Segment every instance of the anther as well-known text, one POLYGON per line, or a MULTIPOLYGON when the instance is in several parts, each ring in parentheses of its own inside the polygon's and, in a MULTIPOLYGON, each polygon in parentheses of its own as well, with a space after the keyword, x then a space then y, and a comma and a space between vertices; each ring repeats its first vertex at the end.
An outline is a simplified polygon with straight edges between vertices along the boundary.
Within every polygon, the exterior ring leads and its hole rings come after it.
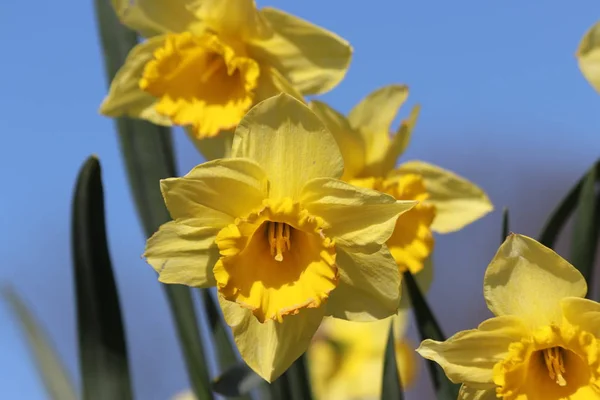
POLYGON ((549 373, 550 378, 554 380, 559 386, 563 387, 567 385, 567 383, 563 375, 566 371, 564 363, 563 353, 563 349, 559 347, 551 347, 553 348, 544 349, 543 351, 544 361, 549 373))
POLYGON ((283 262, 283 252, 291 250, 291 243, 290 239, 291 235, 291 228, 287 223, 269 221, 267 229, 268 239, 270 247, 270 253, 276 261, 283 262))

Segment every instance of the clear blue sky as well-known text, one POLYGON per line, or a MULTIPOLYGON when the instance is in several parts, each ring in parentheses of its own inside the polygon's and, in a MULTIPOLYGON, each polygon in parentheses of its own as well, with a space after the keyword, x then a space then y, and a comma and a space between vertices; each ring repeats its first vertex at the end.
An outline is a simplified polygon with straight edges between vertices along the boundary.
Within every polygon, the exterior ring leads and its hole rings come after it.
MULTIPOLYGON (((498 209, 507 204, 512 211, 513 231, 536 236, 552 207, 600 153, 600 96, 591 89, 579 72, 574 54, 581 36, 600 16, 597 1, 455 1, 451 2, 385 1, 374 2, 305 0, 301 2, 283 1, 259 4, 278 7, 333 30, 353 43, 355 54, 346 80, 323 99, 344 112, 370 91, 388 83, 407 83, 411 88, 410 104, 419 103, 424 107, 406 158, 421 158, 465 175, 486 189, 498 209)), ((166 399, 187 385, 165 302, 152 270, 139 258, 145 244, 133 208, 111 120, 98 115, 97 108, 106 90, 91 0, 38 1, 3 1, 0 7, 1 86, 0 113, 3 142, 0 153, 3 188, 0 197, 0 282, 13 283, 43 322, 72 374, 76 374, 75 324, 69 242, 70 199, 77 170, 87 156, 95 152, 102 159, 111 250, 123 304, 136 396, 143 400, 166 399)), ((481 294, 482 273, 500 241, 500 212, 496 212, 459 233, 438 238, 435 280, 430 297, 447 333, 474 326, 486 313, 481 294)), ((5 305, 0 305, 0 398, 45 399, 22 337, 5 305)), ((176 139, 181 171, 185 172, 200 160, 180 131, 176 139)))

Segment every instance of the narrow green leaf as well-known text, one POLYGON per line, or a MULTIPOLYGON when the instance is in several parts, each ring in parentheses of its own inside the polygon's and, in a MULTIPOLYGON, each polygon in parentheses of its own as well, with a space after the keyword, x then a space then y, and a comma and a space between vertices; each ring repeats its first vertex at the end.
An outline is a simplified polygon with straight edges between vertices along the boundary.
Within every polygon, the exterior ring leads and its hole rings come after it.
POLYGON ((509 211, 508 207, 504 207, 503 210, 502 229, 502 233, 501 244, 504 243, 510 232, 509 227, 509 211))
MULTIPOLYGON (((421 292, 413 276, 410 271, 406 271, 403 275, 412 303, 417 325, 421 340, 431 339, 443 342, 446 338, 432 312, 425 298, 421 292)), ((449 381, 443 370, 437 363, 428 360, 427 364, 438 400, 456 400, 460 386, 449 381)))
MULTIPOLYGON (((570 261, 582 274, 591 287, 596 248, 598 241, 598 228, 596 225, 596 192, 595 188, 596 180, 596 168, 592 167, 585 177, 579 194, 575 216, 571 246, 570 261)), ((589 297, 591 289, 588 294, 589 297)))
POLYGON ((250 398, 247 394, 254 389, 265 382, 265 381, 248 366, 242 362, 241 362, 229 367, 226 372, 214 380, 212 386, 213 391, 223 396, 236 398, 241 397, 250 398))
MULTIPOLYGON (((136 205, 146 236, 150 236, 164 223, 171 219, 164 205, 159 186, 160 179, 176 176, 170 129, 159 127, 144 121, 125 118, 116 119, 121 148, 136 205)), ((193 391, 199 400, 212 399, 209 378, 190 289, 180 285, 164 285, 175 324, 193 391)), ((107 0, 95 0, 95 4, 108 81, 110 82, 118 70, 123 64, 128 53, 139 42, 136 33, 121 25, 107 0)))
MULTIPOLYGON (((558 205, 550 216, 541 232, 539 236, 539 242, 548 247, 553 248, 557 238, 566 223, 568 219, 576 208, 584 182, 589 173, 586 173, 569 192, 558 205)), ((596 179, 600 178, 600 159, 592 167, 595 171, 596 179)))
POLYGON ((292 400, 312 400, 313 397, 310 382, 307 371, 306 352, 305 352, 296 360, 284 374, 287 376, 291 390, 291 395, 289 398, 292 400))
POLYGON ((104 204, 100 165, 97 158, 91 156, 85 163, 79 172, 73 200, 72 223, 72 247, 73 253, 80 363, 83 385, 83 398, 87 400, 102 399, 132 399, 127 352, 117 290, 114 280, 106 238, 104 215, 104 204))
POLYGON ((382 400, 402 400, 404 397, 396 360, 395 341, 393 329, 394 324, 390 324, 390 328, 385 351, 384 362, 381 397, 382 400))
POLYGON ((26 305, 18 295, 12 288, 6 286, 2 288, 2 295, 10 306, 21 326, 30 349, 35 359, 38 371, 44 383, 47 392, 50 399, 55 400, 77 400, 76 390, 61 360, 51 344, 49 338, 26 305))

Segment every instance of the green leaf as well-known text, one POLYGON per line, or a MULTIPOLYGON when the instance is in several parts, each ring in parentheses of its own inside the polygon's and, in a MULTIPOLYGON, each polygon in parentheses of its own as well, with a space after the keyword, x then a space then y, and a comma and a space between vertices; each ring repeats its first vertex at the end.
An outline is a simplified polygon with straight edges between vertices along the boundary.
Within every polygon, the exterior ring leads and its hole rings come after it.
MULTIPOLYGON (((126 118, 116 119, 121 149, 138 212, 147 238, 157 231, 160 225, 170 220, 169 214, 165 207, 159 187, 160 179, 176 176, 170 129, 153 125, 145 121, 126 118)), ((199 400, 212 399, 209 378, 190 289, 180 285, 164 285, 175 324, 193 391, 199 400)), ((95 0, 95 4, 107 75, 109 82, 123 64, 128 52, 139 42, 136 33, 121 25, 107 0, 95 0)))
POLYGON ((509 211, 508 207, 504 207, 502 217, 503 215, 502 222, 502 233, 501 244, 504 243, 510 232, 509 227, 509 211))
POLYGON ((385 352, 382 384, 381 399, 384 400, 402 400, 404 397, 396 360, 395 341, 393 329, 393 322, 390 326, 385 352))
POLYGON ((97 158, 91 156, 85 163, 79 172, 73 200, 72 223, 72 247, 73 253, 80 363, 83 385, 83 398, 87 400, 102 399, 132 399, 127 352, 117 290, 114 280, 106 238, 104 215, 104 201, 100 165, 97 158))
MULTIPOLYGON (((426 300, 420 290, 413 276, 410 271, 406 271, 403 275, 406 286, 413 305, 413 309, 417 325, 421 340, 430 339, 441 341, 446 339, 426 300)), ((441 367, 435 362, 428 360, 427 364, 438 400, 456 400, 460 386, 449 381, 441 367)))
MULTIPOLYGON (((596 192, 595 188, 596 180, 596 168, 592 167, 589 171, 584 179, 578 198, 577 207, 575 215, 571 245, 571 252, 570 261, 582 274, 591 287, 596 248, 598 241, 598 230, 596 214, 596 192)), ((589 297, 591 289, 588 294, 589 297)))
MULTIPOLYGON (((587 172, 569 192, 552 213, 546 223, 539 236, 539 242, 550 248, 553 248, 557 239, 565 224, 577 206, 584 181, 588 175, 587 172)), ((596 179, 600 178, 600 159, 592 167, 595 171, 596 179)))
POLYGON ((249 367, 244 363, 241 362, 229 367, 226 372, 214 380, 212 386, 213 391, 227 397, 238 397, 243 396, 247 398, 251 398, 247 394, 252 390, 263 384, 264 380, 249 367))
POLYGON ((292 400, 313 400, 312 391, 309 378, 307 373, 306 352, 305 352, 296 360, 284 374, 288 378, 292 396, 288 397, 292 400))
POLYGON ((2 288, 2 295, 8 303, 18 320, 23 330, 30 349, 35 359, 37 368, 44 383, 47 392, 50 399, 55 400, 77 400, 76 390, 62 362, 49 341, 48 337, 24 302, 12 288, 6 286, 2 288))

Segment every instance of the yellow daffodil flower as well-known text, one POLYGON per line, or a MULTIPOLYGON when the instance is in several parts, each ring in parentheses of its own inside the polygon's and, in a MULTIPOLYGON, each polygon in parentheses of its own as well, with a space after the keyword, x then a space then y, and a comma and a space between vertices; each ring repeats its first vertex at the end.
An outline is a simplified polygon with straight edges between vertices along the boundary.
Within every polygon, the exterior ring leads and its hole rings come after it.
POLYGON ((234 128, 253 104, 284 91, 300 98, 304 95, 324 93, 334 87, 344 77, 351 58, 352 48, 347 42, 330 32, 277 9, 269 8, 257 9, 254 0, 111 0, 121 22, 148 38, 134 48, 112 82, 108 95, 101 106, 101 114, 113 117, 125 115, 148 120, 161 125, 180 125, 189 127, 193 137, 198 139, 217 136, 220 131, 234 128))
POLYGON ((343 160, 334 139, 320 120, 306 105, 284 93, 257 104, 241 121, 235 133, 231 158, 214 160, 197 166, 183 178, 161 180, 161 190, 173 221, 165 224, 148 240, 145 257, 158 273, 160 282, 202 287, 217 286, 220 304, 241 355, 251 368, 268 381, 275 379, 305 350, 324 316, 363 321, 382 319, 394 314, 399 306, 401 277, 385 243, 393 231, 397 217, 414 205, 415 201, 399 201, 388 195, 372 190, 355 187, 338 179, 343 173, 343 160))
POLYGON ((419 113, 418 105, 412 110, 407 120, 403 121, 395 135, 390 134, 391 125, 399 109, 408 97, 408 87, 400 85, 391 85, 379 89, 369 95, 351 110, 347 118, 324 103, 315 100, 309 105, 326 124, 338 142, 345 164, 343 179, 354 185, 370 188, 389 194, 398 199, 408 199, 421 201, 411 211, 404 214, 397 220, 397 227, 387 244, 402 271, 409 269, 414 275, 422 270, 433 249, 434 241, 432 232, 445 233, 456 231, 491 211, 493 207, 485 193, 469 181, 439 167, 420 161, 409 161, 395 167, 398 158, 407 147, 419 113))
POLYGON ((584 76, 595 89, 600 93, 600 22, 597 22, 594 26, 587 31, 582 40, 577 51, 577 56, 580 69, 584 76))
POLYGON ((451 381, 463 384, 458 399, 467 400, 596 400, 600 399, 600 304, 583 298, 588 290, 583 277, 575 268, 549 248, 526 236, 511 234, 500 248, 485 272, 483 291, 488 308, 497 316, 481 323, 477 329, 459 332, 444 342, 425 340, 417 350, 424 357, 439 363, 451 381))
POLYGON ((318 399, 329 400, 364 400, 381 398, 381 392, 385 349, 390 326, 393 320, 394 328, 396 357, 400 377, 403 387, 410 387, 415 381, 417 369, 414 348, 404 337, 407 324, 408 310, 399 313, 398 317, 366 323, 353 322, 330 318, 325 319, 314 337, 308 352, 308 363, 313 389, 318 399))

